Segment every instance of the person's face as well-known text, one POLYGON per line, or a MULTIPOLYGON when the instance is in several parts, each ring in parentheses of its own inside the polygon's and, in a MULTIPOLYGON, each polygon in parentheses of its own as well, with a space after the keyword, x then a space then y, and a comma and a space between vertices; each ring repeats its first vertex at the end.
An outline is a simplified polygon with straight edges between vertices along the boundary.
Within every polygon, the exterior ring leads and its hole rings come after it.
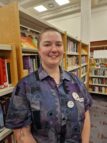
POLYGON ((64 51, 62 38, 60 34, 61 33, 59 33, 55 31, 48 31, 44 33, 43 33, 40 40, 39 49, 39 54, 41 58, 42 64, 49 67, 53 66, 57 66, 59 65, 61 60, 63 56, 64 51))

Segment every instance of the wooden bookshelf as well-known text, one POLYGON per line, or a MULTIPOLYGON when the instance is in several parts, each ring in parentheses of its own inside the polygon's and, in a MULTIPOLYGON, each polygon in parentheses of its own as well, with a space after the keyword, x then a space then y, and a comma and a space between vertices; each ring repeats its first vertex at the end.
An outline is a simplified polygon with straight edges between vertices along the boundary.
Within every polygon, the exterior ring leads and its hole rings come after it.
POLYGON ((26 32, 29 31, 36 33, 34 34, 39 34, 40 31, 47 27, 49 27, 48 25, 24 13, 19 11, 18 8, 18 3, 16 2, 14 2, 1 8, 0 9, 0 18, 1 16, 0 23, 0 32, 3 34, 0 34, 0 43, 6 44, 10 44, 13 43, 15 45, 16 49, 16 56, 18 68, 18 79, 20 80, 25 74, 25 72, 23 68, 23 60, 22 56, 23 52, 26 53, 24 52, 28 53, 29 51, 33 53, 37 52, 36 48, 34 49, 30 49, 27 47, 22 49, 21 40, 21 33, 24 29, 26 32))
POLYGON ((0 132, 0 141, 4 140, 5 138, 11 134, 12 134, 12 130, 8 129, 9 128, 4 128, 2 132, 0 132))
POLYGON ((107 95, 107 58, 104 58, 102 54, 102 58, 100 54, 99 57, 99 58, 94 57, 94 54, 92 54, 96 51, 107 50, 107 40, 102 40, 104 41, 97 41, 91 42, 90 53, 91 51, 90 64, 89 80, 89 92, 92 93, 104 95, 107 95))
MULTIPOLYGON (((31 32, 34 33, 37 38, 39 34, 44 28, 51 27, 50 25, 34 18, 29 15, 22 12, 18 10, 18 8, 17 3, 13 3, 0 9, 0 16, 4 18, 2 19, 4 20, 0 21, 2 26, 1 27, 3 35, 2 40, 0 36, 0 38, 2 42, 6 43, 10 43, 14 42, 15 46, 16 44, 17 51, 17 55, 18 73, 18 77, 19 81, 25 74, 23 73, 25 72, 23 66, 24 68, 23 61, 23 53, 28 53, 29 51, 33 53, 35 53, 37 49, 37 47, 36 46, 34 51, 34 49, 29 49, 28 47, 24 48, 22 48, 21 41, 21 33, 28 33, 29 30, 31 32), (10 27, 7 32, 11 35, 5 35, 5 31, 6 27, 10 27), (3 21, 7 18, 5 17, 8 17, 8 23, 4 23, 6 24, 4 25, 3 21)), ((67 71, 74 71, 76 74, 76 70, 79 77, 81 77, 81 69, 80 67, 81 65, 80 61, 81 55, 80 56, 81 44, 82 46, 83 47, 87 46, 86 45, 75 39, 69 35, 68 36, 66 32, 61 31, 62 36, 64 45, 64 56, 63 60, 61 64, 67 71), (72 65, 73 67, 71 68, 72 65), (73 65, 72 64, 73 62, 73 65)), ((88 53, 83 53, 86 58, 87 54, 88 53)), ((86 48, 81 48, 84 49, 86 48)))
POLYGON ((80 52, 80 42, 75 39, 69 35, 68 36, 66 32, 66 51, 65 49, 66 53, 66 63, 67 67, 66 65, 66 70, 75 74, 79 77, 80 77, 80 60, 79 62, 80 55, 79 50, 80 52))
POLYGON ((89 45, 85 44, 86 43, 81 43, 80 54, 81 52, 80 57, 80 68, 81 66, 80 71, 80 77, 82 81, 83 81, 87 88, 88 86, 88 81, 89 67, 89 45))
MULTIPOLYGON (((10 69, 11 83, 12 86, 15 86, 18 81, 17 67, 16 54, 16 49, 14 45, 11 45, 7 44, 9 45, 4 44, 0 44, 0 56, 3 60, 4 59, 8 60, 10 65, 10 69)), ((8 76, 7 74, 6 76, 8 76)))
POLYGON ((4 96, 13 92, 14 87, 10 85, 8 85, 10 86, 2 89, 0 89, 0 97, 3 96, 4 96))
POLYGON ((89 64, 89 46, 87 44, 83 43, 82 42, 77 40, 70 36, 66 34, 66 51, 65 49, 66 53, 66 68, 65 68, 66 70, 75 74, 83 81, 86 86, 88 85, 88 80, 89 64))
MULTIPOLYGON (((107 67, 105 68, 100 65, 100 67, 97 67, 97 66, 93 68, 94 67, 90 67, 89 83, 89 88, 90 92, 95 92, 99 94, 100 93, 101 94, 105 94, 106 96, 107 92, 107 67)), ((99 64, 101 64, 100 62, 99 64)))
MULTIPOLYGON (((15 48, 14 44, 0 44, 0 58, 3 63, 4 60, 4 63, 6 64, 0 63, 1 64, 0 71, 0 80, 2 80, 2 82, 0 82, 0 106, 4 107, 4 104, 5 103, 10 101, 8 99, 10 98, 11 94, 12 93, 14 88, 18 81, 17 65, 16 54, 16 46, 15 48), (3 66, 1 65, 3 64, 3 66)), ((9 139, 12 133, 12 130, 8 129, 4 127, 0 133, 0 142, 5 140, 5 139, 8 135, 8 139, 6 139, 7 141, 9 139)), ((4 112, 4 108, 3 109, 3 116, 5 121, 5 117, 6 113, 4 112)), ((6 105, 5 109, 7 110, 8 107, 6 105)))
MULTIPOLYGON (((38 38, 40 32, 44 29, 48 27, 52 27, 50 25, 32 17, 29 15, 22 12, 18 10, 18 4, 17 2, 13 2, 13 3, 0 8, 0 35, 0 43, 2 44, 0 47, 0 54, 1 56, 1 52, 4 57, 8 57, 10 61, 10 68, 12 84, 7 88, 3 89, 0 90, 0 97, 1 97, 8 94, 12 92, 14 87, 18 81, 29 73, 27 69, 24 69, 24 57, 28 57, 33 58, 34 56, 38 58, 38 48, 36 44, 34 49, 28 46, 21 46, 23 45, 21 37, 23 35, 28 35, 32 33, 33 33, 33 37, 35 34, 35 39, 38 38), (8 45, 12 45, 13 46, 8 46, 8 45)), ((88 58, 87 60, 88 54, 88 46, 80 41, 77 40, 72 37, 65 32, 61 31, 60 30, 63 39, 64 49, 64 57, 61 63, 61 66, 65 69, 70 72, 72 72, 82 79, 84 77, 88 75, 86 71, 88 70, 83 69, 85 72, 82 73, 82 69, 82 68, 86 67, 86 69, 88 69, 88 58), (85 62, 81 62, 83 56, 84 57, 86 58, 85 62)), ((41 61, 37 59, 37 63, 41 61)), ((84 83, 88 83, 85 80, 84 83)), ((1 138, 3 137, 1 133, 1 138)), ((8 133, 10 133, 10 129, 8 133)))
MULTIPOLYGON (((21 38, 21 34, 25 33, 26 34, 32 33, 35 34, 36 38, 38 38, 39 33, 45 28, 49 27, 53 27, 48 24, 34 18, 29 15, 22 12, 18 10, 18 6, 17 2, 15 2, 13 3, 8 5, 3 7, 4 8, 0 8, 0 17, 2 17, 2 19, 0 19, 0 30, 2 34, 0 36, 0 42, 7 44, 10 43, 14 43, 16 47, 17 52, 17 57, 18 73, 18 77, 19 81, 24 75, 25 77, 25 72, 23 62, 23 53, 33 53, 31 54, 37 53, 37 46, 34 47, 36 48, 22 47, 21 38), (8 22, 5 23, 3 22, 7 20, 8 22), (8 30, 7 28, 8 26, 8 30), (8 34, 5 34, 6 33, 8 34)), ((61 32, 63 40, 64 40, 64 46, 65 44, 65 37, 64 32, 61 32)), ((65 54, 64 56, 64 60, 62 62, 65 69, 65 54)))

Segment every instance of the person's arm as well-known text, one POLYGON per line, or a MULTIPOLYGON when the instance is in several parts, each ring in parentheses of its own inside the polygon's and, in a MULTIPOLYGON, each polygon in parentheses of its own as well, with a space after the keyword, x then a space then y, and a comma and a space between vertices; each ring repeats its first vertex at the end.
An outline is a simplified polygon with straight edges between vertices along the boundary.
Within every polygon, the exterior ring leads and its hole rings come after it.
POLYGON ((89 111, 86 111, 85 115, 85 119, 82 133, 82 143, 89 143, 90 133, 90 116, 89 111))
POLYGON ((31 129, 30 126, 27 126, 22 128, 16 129, 13 130, 15 137, 15 138, 17 142, 18 143, 37 143, 35 139, 33 137, 31 133, 31 129))

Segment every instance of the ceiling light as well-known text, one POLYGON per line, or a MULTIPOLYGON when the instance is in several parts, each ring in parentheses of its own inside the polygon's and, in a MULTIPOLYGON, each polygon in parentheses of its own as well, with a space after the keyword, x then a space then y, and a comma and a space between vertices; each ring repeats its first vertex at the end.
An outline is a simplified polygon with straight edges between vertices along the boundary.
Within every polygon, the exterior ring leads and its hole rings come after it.
POLYGON ((39 12, 42 12, 47 10, 47 8, 42 5, 40 5, 33 8, 39 12))
POLYGON ((64 5, 70 2, 68 1, 70 0, 55 0, 57 4, 58 3, 60 5, 64 5))

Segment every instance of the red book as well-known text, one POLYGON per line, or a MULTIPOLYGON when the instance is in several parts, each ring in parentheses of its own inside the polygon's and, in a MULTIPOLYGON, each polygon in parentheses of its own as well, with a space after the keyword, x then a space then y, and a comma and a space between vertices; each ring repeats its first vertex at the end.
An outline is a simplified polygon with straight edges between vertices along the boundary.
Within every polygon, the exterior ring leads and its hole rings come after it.
POLYGON ((3 88, 8 86, 7 78, 7 74, 6 69, 7 68, 6 65, 6 59, 0 58, 0 88, 3 88))
POLYGON ((0 58, 0 88, 3 88, 4 86, 4 81, 3 68, 3 60, 4 59, 0 58))
POLYGON ((3 75, 4 87, 7 87, 8 85, 7 80, 6 67, 6 59, 2 59, 2 63, 3 75))

